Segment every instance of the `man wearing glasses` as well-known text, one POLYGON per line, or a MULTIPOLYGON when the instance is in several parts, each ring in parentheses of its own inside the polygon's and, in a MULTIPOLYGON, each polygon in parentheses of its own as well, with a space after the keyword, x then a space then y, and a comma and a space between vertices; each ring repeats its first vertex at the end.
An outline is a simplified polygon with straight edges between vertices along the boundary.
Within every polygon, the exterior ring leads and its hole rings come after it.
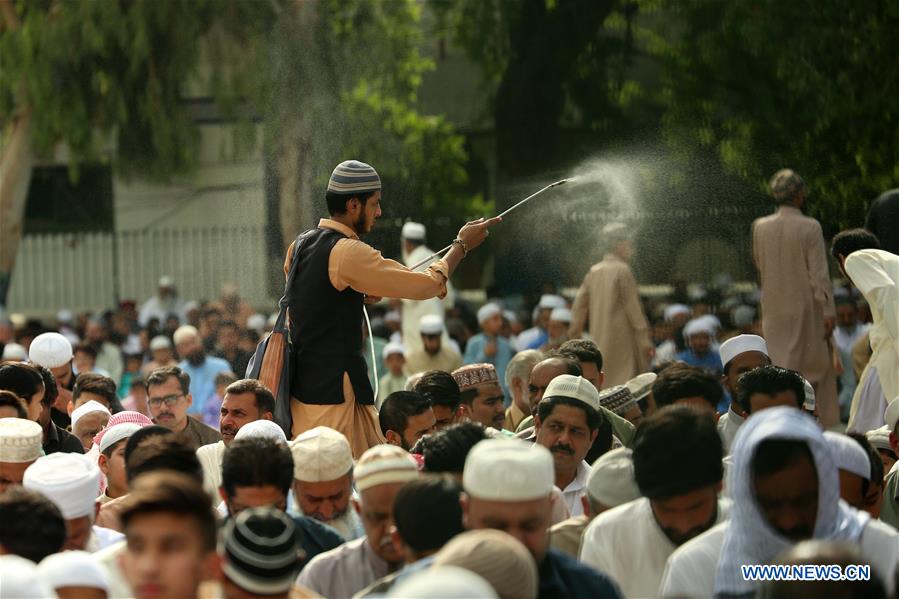
POLYGON ((222 437, 219 432, 196 419, 188 416, 188 410, 192 402, 192 398, 189 392, 190 376, 178 367, 165 367, 153 371, 147 378, 148 404, 151 416, 156 424, 165 427, 182 436, 195 450, 202 446, 220 441, 222 437))

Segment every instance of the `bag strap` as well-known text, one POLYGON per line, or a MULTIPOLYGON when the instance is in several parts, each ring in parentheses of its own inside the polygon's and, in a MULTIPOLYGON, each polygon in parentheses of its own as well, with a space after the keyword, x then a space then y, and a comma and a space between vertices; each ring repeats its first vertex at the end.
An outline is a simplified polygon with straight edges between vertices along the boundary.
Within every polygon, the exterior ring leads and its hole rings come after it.
POLYGON ((282 330, 286 327, 288 304, 288 294, 295 278, 299 260, 298 259, 300 251, 306 244, 310 236, 311 230, 298 236, 294 242, 293 247, 293 252, 291 258, 291 265, 286 280, 284 292, 279 301, 279 314, 275 325, 274 330, 282 330))

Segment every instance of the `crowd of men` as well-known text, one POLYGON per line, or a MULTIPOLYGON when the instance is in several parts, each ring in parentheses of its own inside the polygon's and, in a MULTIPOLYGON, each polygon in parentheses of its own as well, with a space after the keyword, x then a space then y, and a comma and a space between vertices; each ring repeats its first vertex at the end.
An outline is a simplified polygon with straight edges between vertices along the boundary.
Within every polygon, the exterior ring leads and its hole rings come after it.
MULTIPOLYGON (((99 314, 59 313, 54 323, 15 319, 0 322, 0 597, 455 597, 548 598, 764 596, 894 596, 899 569, 899 248, 882 246, 875 230, 847 229, 832 240, 830 255, 846 280, 833 286, 820 224, 801 213, 808 191, 796 172, 780 171, 770 180, 777 211, 753 224, 753 251, 762 293, 739 291, 724 283, 643 299, 628 263, 634 251, 625 226, 611 225, 601 230, 608 251, 571 297, 549 292, 528 298, 492 297, 477 307, 455 300, 446 280, 457 263, 487 235, 463 227, 451 258, 434 262, 418 284, 436 298, 366 300, 370 326, 361 327, 362 350, 334 372, 338 386, 315 385, 329 365, 296 338, 304 381, 294 381, 286 397, 246 375, 252 354, 275 321, 255 312, 230 285, 215 302, 183 302, 170 277, 162 277, 155 297, 99 314), (870 576, 765 581, 746 574, 755 565, 869 567, 870 576), (366 365, 372 405, 358 392, 355 363, 366 365), (377 427, 372 433, 348 423, 340 402, 377 427), (280 401, 291 401, 292 423, 276 418, 280 401)), ((355 194, 380 192, 380 181, 370 166, 349 160, 334 171, 320 237, 299 238, 284 267, 290 285, 291 258, 324 242, 345 261, 372 260, 353 235, 365 230, 371 203, 355 194)), ((328 269, 328 253, 304 263, 307 272, 333 284, 335 295, 302 301, 354 304, 339 285, 363 293, 403 284, 403 265, 387 265, 396 282, 368 281, 352 270, 328 269)), ((430 256, 424 225, 408 222, 401 233, 406 267, 430 256)))

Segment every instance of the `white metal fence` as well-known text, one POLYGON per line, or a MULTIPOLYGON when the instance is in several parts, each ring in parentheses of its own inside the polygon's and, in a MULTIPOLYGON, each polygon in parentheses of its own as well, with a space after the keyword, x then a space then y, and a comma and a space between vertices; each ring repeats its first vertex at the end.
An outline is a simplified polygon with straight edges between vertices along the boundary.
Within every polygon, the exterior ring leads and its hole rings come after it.
POLYGON ((79 311, 104 309, 114 306, 116 299, 135 299, 139 304, 154 294, 160 276, 173 276, 181 299, 215 299, 224 283, 232 282, 237 285, 242 296, 255 306, 267 311, 274 309, 277 300, 270 295, 267 283, 269 279, 265 231, 262 227, 240 226, 158 229, 112 233, 39 234, 25 236, 18 254, 8 301, 9 311, 37 315, 49 315, 62 308, 79 311))

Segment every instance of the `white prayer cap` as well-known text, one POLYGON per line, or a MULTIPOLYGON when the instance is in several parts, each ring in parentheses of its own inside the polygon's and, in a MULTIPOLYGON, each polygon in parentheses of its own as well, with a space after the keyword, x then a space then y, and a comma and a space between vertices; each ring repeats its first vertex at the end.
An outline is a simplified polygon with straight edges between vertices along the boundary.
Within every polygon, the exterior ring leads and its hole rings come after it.
POLYGON ((122 353, 127 356, 136 356, 141 357, 143 353, 142 345, 139 337, 135 335, 130 335, 121 349, 122 353))
POLYGON ((416 222, 409 221, 403 224, 401 235, 402 238, 416 241, 424 241, 426 237, 426 229, 424 225, 416 222))
POLYGON ((388 356, 395 354, 403 355, 405 352, 405 348, 402 343, 394 342, 388 342, 384 347, 382 351, 382 359, 386 360, 388 356))
POLYGON ((632 449, 622 447, 607 452, 595 461, 587 480, 587 493, 595 501, 609 508, 618 506, 638 498, 641 494, 635 480, 632 449))
POLYGON ((7 361, 25 362, 29 359, 28 353, 25 348, 25 347, 17 343, 9 343, 4 346, 1 359, 0 360, 7 361))
POLYGON ((280 441, 287 442, 287 438, 284 431, 278 424, 271 420, 264 419, 260 419, 247 423, 240 427, 234 438, 237 440, 247 438, 266 438, 280 441))
POLYGON ((673 321, 676 316, 683 315, 690 315, 692 311, 690 307, 684 304, 676 303, 678 304, 671 304, 664 309, 664 320, 668 322, 673 321))
POLYGON ((814 388, 810 382, 803 377, 804 391, 803 409, 810 412, 814 412, 816 405, 816 396, 814 388))
POLYGON ((56 593, 47 585, 37 567, 33 562, 23 557, 13 554, 0 555, 0 597, 7 598, 22 598, 55 597, 56 593))
POLYGON ((257 313, 252 315, 247 318, 246 325, 247 329, 256 331, 260 332, 266 328, 266 317, 261 314, 257 313))
POLYGON ((871 465, 869 457, 864 448, 854 439, 846 435, 830 431, 824 431, 824 438, 830 448, 834 462, 839 469, 855 474, 867 480, 871 480, 871 465))
POLYGON ((499 305, 495 303, 491 302, 484 305, 477 311, 477 319, 479 324, 498 314, 501 314, 501 309, 499 305))
POLYGON ((347 474, 353 466, 352 452, 349 443, 344 435, 333 429, 323 426, 319 426, 297 436, 290 444, 294 462, 294 479, 305 482, 319 482, 335 480, 347 474))
POLYGON ((54 332, 50 332, 41 334, 34 338, 29 349, 29 358, 34 364, 48 368, 56 368, 64 365, 71 361, 73 354, 73 350, 71 342, 62 334, 54 332))
POLYGON ((38 566, 38 572, 42 580, 55 590, 64 587, 84 587, 101 589, 108 592, 109 586, 106 574, 103 568, 94 558, 92 554, 85 551, 65 551, 47 556, 38 566))
POLYGON ((199 334, 197 328, 191 325, 183 325, 176 329, 173 335, 173 340, 176 346, 192 338, 198 338, 199 334))
POLYGON ((899 421, 899 396, 889 403, 886 410, 884 419, 886 424, 889 428, 889 432, 895 432, 897 421, 899 421))
POLYGON ((511 310, 503 310, 502 313, 502 317, 511 323, 515 323, 519 321, 515 313, 511 310))
POLYGON ((170 288, 174 287, 174 279, 170 276, 166 275, 159 278, 158 287, 165 288, 170 288))
POLYGON ((519 502, 533 500, 549 496, 554 486, 554 467, 551 452, 541 445, 510 438, 495 438, 480 441, 471 449, 466 458, 463 473, 463 486, 468 495, 485 500, 519 502))
POLYGON ((768 350, 766 342, 763 338, 757 335, 747 334, 741 334, 727 340, 720 345, 719 352, 722 365, 726 367, 729 362, 738 355, 746 352, 755 351, 760 352, 768 356, 768 350))
POLYGON ((600 395, 593 384, 583 377, 566 374, 558 376, 551 380, 544 393, 541 403, 555 397, 563 397, 578 400, 594 410, 599 410, 600 406, 600 395))
POLYGON ((183 306, 183 312, 188 313, 195 310, 199 310, 200 306, 199 302, 195 300, 190 300, 185 302, 183 306))
POLYGON ((541 296, 538 305, 538 309, 548 309, 563 308, 567 306, 567 303, 564 298, 558 295, 550 294, 545 294, 541 296))
POLYGON ((0 423, 0 462, 9 463, 23 463, 32 462, 43 456, 42 444, 43 436, 43 428, 34 421, 17 418, 1 418, 0 423))
POLYGON ((444 324, 443 320, 439 315, 428 314, 421 317, 420 322, 420 333, 424 335, 438 335, 442 333, 444 329, 444 324))
POLYGON ((693 335, 704 333, 713 336, 715 333, 715 329, 714 324, 707 319, 701 317, 699 318, 695 318, 687 322, 683 330, 683 334, 686 339, 693 335))
POLYGON ((81 454, 60 452, 41 457, 26 469, 23 479, 23 486, 42 494, 55 503, 62 513, 63 517, 67 520, 93 515, 95 502, 99 492, 100 469, 89 458, 81 454))
POLYGON ((112 426, 105 429, 99 445, 99 452, 104 452, 113 445, 124 439, 128 438, 135 432, 144 427, 137 423, 127 422, 112 426))
POLYGON ((385 322, 392 322, 397 323, 401 321, 401 316, 398 310, 392 310, 387 312, 384 316, 385 322))
POLYGON ((571 311, 567 308, 555 308, 551 311, 549 321, 555 321, 569 323, 572 321, 572 315, 571 311))
POLYGON ((364 452, 358 461, 354 470, 355 486, 359 492, 375 486, 392 483, 402 483, 418 478, 418 465, 407 451, 397 446, 388 444, 374 445, 364 452))
POLYGON ((163 335, 156 335, 151 341, 149 345, 150 352, 157 351, 163 349, 169 349, 172 347, 172 343, 168 337, 163 335))
POLYGON ((70 324, 74 319, 74 314, 71 310, 67 309, 62 309, 57 312, 56 318, 57 322, 64 324, 70 324))
POLYGON ((111 416, 110 410, 105 406, 99 402, 94 400, 90 400, 74 409, 71 415, 71 426, 73 430, 77 421, 88 413, 97 411, 106 413, 111 416))
POLYGON ((888 425, 885 425, 879 428, 867 431, 865 435, 870 444, 877 450, 881 450, 894 451, 889 441, 890 432, 892 432, 888 425))
POLYGON ((387 593, 387 598, 400 598, 438 596, 444 599, 468 599, 472 597, 483 599, 499 599, 497 593, 485 579, 471 571, 457 566, 443 565, 445 566, 432 566, 406 576, 387 593))

